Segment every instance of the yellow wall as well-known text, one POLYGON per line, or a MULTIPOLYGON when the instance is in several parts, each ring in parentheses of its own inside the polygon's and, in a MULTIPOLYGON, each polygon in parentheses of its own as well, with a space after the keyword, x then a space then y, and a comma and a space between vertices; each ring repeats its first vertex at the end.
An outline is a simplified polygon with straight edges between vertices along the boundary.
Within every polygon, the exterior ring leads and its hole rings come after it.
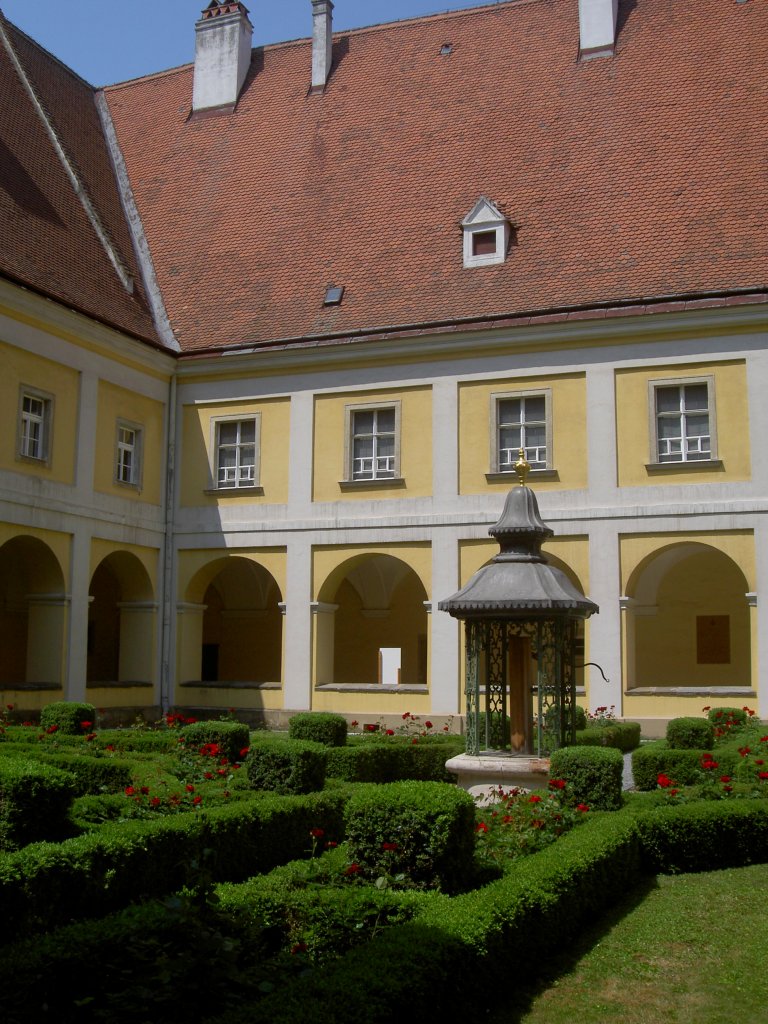
POLYGON ((265 569, 274 578, 283 598, 286 592, 286 548, 233 548, 231 549, 209 549, 180 551, 178 561, 178 592, 180 601, 202 603, 207 588, 213 579, 226 567, 228 559, 235 557, 247 559, 256 563, 265 569))
POLYGON ((618 480, 619 486, 639 486, 689 483, 702 484, 749 479, 751 474, 746 377, 746 367, 743 361, 722 362, 648 367, 615 371, 617 418, 618 480), (698 469, 694 461, 679 468, 648 472, 645 465, 654 461, 651 440, 656 425, 650 422, 649 385, 653 380, 697 377, 711 375, 714 379, 717 456, 723 463, 722 469, 698 469))
POLYGON ((370 391, 318 396, 315 399, 315 428, 313 466, 313 501, 364 500, 430 495, 432 489, 432 413, 431 390, 428 386, 390 391, 370 391), (385 480, 367 487, 345 491, 338 484, 348 478, 345 456, 346 407, 376 403, 386 404, 400 401, 400 475, 405 481, 405 486, 388 486, 385 480))
POLYGON ((0 342, 0 363, 4 371, 0 375, 0 468, 64 484, 74 484, 77 429, 77 414, 79 391, 79 372, 0 342), (37 460, 29 461, 17 459, 20 389, 22 385, 51 395, 53 404, 51 442, 47 464, 37 460))
POLYGON ((749 591, 755 591, 756 572, 753 534, 751 530, 732 530, 734 531, 661 533, 647 534, 626 534, 620 537, 619 550, 622 594, 633 597, 637 586, 637 569, 641 570, 648 561, 667 546, 691 543, 708 545, 726 555, 739 566, 746 579, 749 591))
MULTIPOLYGON (((754 539, 750 530, 715 533, 688 533, 649 535, 626 535, 620 539, 622 591, 636 602, 622 613, 622 654, 625 689, 648 687, 673 687, 750 686, 756 670, 755 617, 744 595, 754 590, 755 570, 754 539), (723 664, 697 664, 696 616, 728 615, 730 626, 730 662, 723 664), (650 574, 662 566, 657 586, 649 585, 650 574)), ((644 714, 634 698, 626 713, 644 714)), ((667 708, 665 696, 664 714, 673 714, 667 708)))
MULTIPOLYGON (((426 655, 426 682, 430 677, 429 618, 422 605, 431 592, 431 549, 429 544, 394 544, 387 546, 361 547, 344 545, 316 548, 313 552, 313 595, 316 600, 340 606, 336 612, 320 611, 312 616, 312 677, 315 684, 345 684, 378 683, 378 647, 402 647, 401 684, 419 683, 424 661, 419 667, 419 635, 426 655), (366 562, 372 555, 386 555, 397 559, 413 571, 402 577, 392 591, 388 604, 390 613, 379 618, 363 615, 358 591, 347 581, 348 572, 359 567, 366 572, 366 562)), ((374 694, 354 693, 354 705, 369 714, 392 711, 392 701, 374 694)), ((337 710, 344 704, 326 693, 314 692, 313 708, 337 710)), ((426 710, 426 705, 414 703, 408 710, 426 710)))
POLYGON ((389 555, 406 563, 419 577, 424 587, 428 600, 431 592, 431 546, 427 543, 398 544, 394 543, 389 545, 374 545, 363 547, 352 545, 333 545, 318 547, 313 550, 313 599, 332 602, 338 588, 351 565, 351 560, 357 560, 371 554, 389 555))
POLYGON ((185 406, 182 413, 181 484, 180 499, 182 506, 216 505, 222 499, 229 504, 286 503, 288 494, 290 399, 278 399, 185 406), (259 485, 265 490, 263 495, 246 494, 238 496, 237 489, 228 489, 215 494, 204 493, 215 486, 215 455, 213 448, 215 441, 211 425, 213 419, 226 416, 251 416, 257 414, 260 418, 259 485))
POLYGON ((94 489, 99 492, 158 505, 161 501, 162 489, 164 424, 165 407, 162 403, 100 379, 99 388, 94 479, 94 489), (116 464, 117 424, 119 419, 142 429, 140 487, 115 482, 116 464))
POLYGON ((557 480, 531 480, 537 490, 553 490, 585 487, 587 482, 586 405, 586 387, 584 374, 569 374, 555 377, 525 378, 463 383, 459 389, 459 430, 460 460, 459 485, 460 493, 478 493, 508 490, 514 475, 500 482, 487 482, 485 474, 492 471, 491 453, 495 438, 494 412, 491 403, 491 394, 551 390, 551 435, 552 468, 557 472, 557 480))
MULTIPOLYGON (((64 678, 66 630, 69 618, 69 605, 64 596, 68 590, 71 541, 69 535, 34 529, 23 529, 0 523, 0 647, 2 651, 0 662, 0 691, 4 703, 20 704, 25 707, 40 707, 35 698, 30 704, 28 691, 15 692, 12 688, 14 683, 60 683, 64 678)), ((48 701, 58 698, 52 691, 41 691, 48 701)))

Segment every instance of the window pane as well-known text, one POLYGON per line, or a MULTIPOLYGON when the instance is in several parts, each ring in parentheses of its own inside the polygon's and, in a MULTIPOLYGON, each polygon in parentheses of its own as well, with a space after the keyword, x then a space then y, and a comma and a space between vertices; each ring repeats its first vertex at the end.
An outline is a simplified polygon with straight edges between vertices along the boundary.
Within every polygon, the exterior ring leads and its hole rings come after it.
POLYGON ((355 459, 370 458, 373 456, 373 438, 356 438, 354 442, 354 450, 353 454, 355 459))
POLYGON ((374 411, 360 411, 354 413, 354 434, 369 434, 373 432, 374 422, 374 411))
POLYGON ((544 422, 545 416, 545 400, 544 396, 525 398, 524 407, 524 413, 526 421, 539 420, 544 422))
POLYGON ((378 432, 393 432, 395 428, 395 409, 384 409, 382 410, 378 410, 377 425, 378 432))
POLYGON ((686 436, 700 436, 709 434, 709 419, 708 415, 688 415, 686 418, 686 436))
POLYGON ((248 420, 240 422, 240 438, 241 442, 255 442, 255 420, 248 420))
POLYGON ((681 437, 681 418, 677 416, 672 416, 659 419, 658 424, 658 434, 659 438, 681 437))
POLYGON ((219 442, 222 444, 235 444, 237 441, 238 422, 223 422, 218 424, 219 436, 219 442))
POLYGON ((500 430, 500 447, 503 449, 514 449, 516 452, 522 446, 521 435, 521 427, 505 427, 500 430))
POLYGON ((708 407, 708 389, 706 384, 698 384, 694 385, 686 385, 684 389, 684 394, 685 408, 688 410, 706 410, 708 407))
POLYGON ((495 255, 497 250, 497 234, 495 230, 472 233, 472 252, 474 256, 489 255, 495 255))
POLYGON ((521 418, 521 403, 519 399, 507 399, 499 402, 499 425, 519 423, 521 418))
POLYGON ((378 449, 377 454, 380 456, 394 456, 395 450, 395 438, 391 435, 378 438, 378 449))
POLYGON ((536 446, 545 447, 546 443, 546 431, 544 425, 538 425, 534 426, 527 426, 525 431, 526 439, 526 446, 536 446))
POLYGON ((676 387, 661 387, 656 390, 656 399, 658 412, 671 412, 680 410, 680 388, 676 387))
POLYGON ((240 447, 240 465, 253 466, 255 465, 255 446, 251 445, 244 445, 240 447))

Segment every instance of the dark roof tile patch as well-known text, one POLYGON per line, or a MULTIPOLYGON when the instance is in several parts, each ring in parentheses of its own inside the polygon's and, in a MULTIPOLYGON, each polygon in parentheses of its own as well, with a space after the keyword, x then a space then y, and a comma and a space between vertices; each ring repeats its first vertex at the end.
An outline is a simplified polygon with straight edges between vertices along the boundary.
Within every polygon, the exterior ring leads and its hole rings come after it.
POLYGON ((97 211, 101 223, 118 254, 119 260, 134 282, 133 295, 126 290, 96 234, 47 133, 41 117, 28 94, 4 46, 0 45, 0 222, 4 241, 0 251, 0 271, 11 279, 134 336, 158 344, 157 335, 143 293, 140 274, 120 200, 91 87, 12 25, 2 22, 12 46, 83 187, 97 211))

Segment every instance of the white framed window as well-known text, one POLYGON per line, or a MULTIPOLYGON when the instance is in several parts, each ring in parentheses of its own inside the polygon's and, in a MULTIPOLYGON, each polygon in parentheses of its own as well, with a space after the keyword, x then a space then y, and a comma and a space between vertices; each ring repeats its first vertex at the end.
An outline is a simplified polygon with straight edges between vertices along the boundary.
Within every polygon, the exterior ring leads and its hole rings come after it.
POLYGON ((117 426, 115 464, 115 479, 117 483, 139 487, 141 482, 142 452, 142 440, 143 432, 140 426, 123 421, 118 421, 117 426))
POLYGON ((346 483, 369 483, 400 480, 400 402, 346 406, 346 483))
POLYGON ((496 393, 491 396, 492 443, 491 456, 492 473, 513 473, 521 448, 533 471, 546 471, 552 469, 551 444, 551 391, 547 389, 539 391, 527 391, 496 393))
POLYGON ((259 450, 260 416, 257 414, 246 417, 228 417, 218 418, 213 421, 214 439, 214 486, 216 490, 255 488, 259 487, 259 450))
POLYGON ((462 223, 463 241, 463 264, 465 268, 471 268, 499 264, 505 262, 510 236, 510 222, 490 200, 481 197, 462 223))
POLYGON ((38 390, 22 386, 19 398, 18 433, 17 454, 20 459, 46 463, 50 460, 52 432, 53 396, 38 390))
POLYGON ((651 430, 651 465, 710 462, 717 460, 717 444, 715 424, 714 379, 711 375, 705 377, 669 379, 651 381, 649 395, 651 430))

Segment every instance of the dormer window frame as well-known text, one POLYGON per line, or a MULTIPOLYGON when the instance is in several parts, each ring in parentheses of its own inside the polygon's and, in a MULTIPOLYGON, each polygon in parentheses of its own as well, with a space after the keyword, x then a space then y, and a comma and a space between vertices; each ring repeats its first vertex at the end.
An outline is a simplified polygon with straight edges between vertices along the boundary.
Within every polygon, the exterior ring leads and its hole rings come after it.
POLYGON ((510 240, 510 223, 496 205, 485 197, 481 197, 461 224, 463 235, 463 267, 467 269, 503 264, 505 262, 510 240), (478 252, 478 236, 491 234, 495 234, 495 245, 492 252, 478 252))

